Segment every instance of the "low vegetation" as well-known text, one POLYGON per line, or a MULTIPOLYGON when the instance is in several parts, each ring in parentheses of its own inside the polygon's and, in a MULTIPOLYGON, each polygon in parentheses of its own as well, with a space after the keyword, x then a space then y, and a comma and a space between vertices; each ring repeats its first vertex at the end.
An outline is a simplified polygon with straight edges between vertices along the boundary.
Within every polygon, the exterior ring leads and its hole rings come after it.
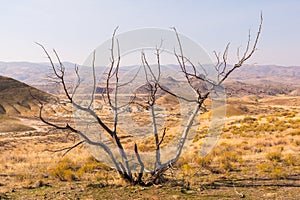
MULTIPOLYGON (((165 184, 148 187, 133 187, 124 182, 112 168, 94 159, 82 145, 74 149, 64 156, 62 151, 51 152, 73 144, 79 139, 72 132, 66 139, 65 132, 49 129, 47 133, 39 132, 29 136, 29 132, 18 132, 0 135, 1 164, 0 169, 0 199, 15 199, 30 198, 39 199, 94 198, 109 199, 113 198, 126 199, 142 195, 147 199, 163 198, 180 199, 185 198, 204 199, 237 198, 242 194, 249 198, 261 198, 266 199, 270 196, 279 198, 288 196, 292 199, 297 199, 299 185, 300 167, 300 122, 299 108, 283 106, 271 106, 267 112, 250 115, 239 115, 228 117, 221 136, 215 148, 205 157, 200 157, 198 153, 205 136, 207 126, 204 122, 201 128, 198 132, 191 147, 191 151, 185 152, 178 162, 166 173, 162 181, 165 184)), ((248 106, 250 112, 260 109, 264 110, 265 104, 258 104, 258 107, 248 106)))

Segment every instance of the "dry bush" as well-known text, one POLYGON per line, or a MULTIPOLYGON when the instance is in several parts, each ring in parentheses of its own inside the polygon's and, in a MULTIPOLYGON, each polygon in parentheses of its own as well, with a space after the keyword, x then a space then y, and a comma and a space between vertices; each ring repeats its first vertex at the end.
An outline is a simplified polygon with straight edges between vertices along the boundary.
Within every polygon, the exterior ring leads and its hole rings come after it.
POLYGON ((294 155, 290 153, 288 155, 287 153, 284 157, 283 162, 288 165, 291 166, 299 165, 298 164, 299 162, 299 158, 297 159, 298 158, 294 155))
POLYGON ((233 171, 238 169, 238 165, 242 163, 243 161, 243 160, 241 156, 237 154, 238 153, 233 151, 229 151, 227 152, 223 152, 223 153, 217 160, 219 164, 219 169, 224 172, 233 171))
POLYGON ((275 179, 282 179, 287 177, 287 173, 282 166, 278 165, 278 163, 272 163, 268 162, 266 163, 258 164, 257 168, 259 172, 260 172, 275 179))
POLYGON ((294 140, 292 144, 297 147, 300 146, 300 139, 295 139, 297 140, 294 140))
POLYGON ((282 160, 282 153, 277 151, 273 151, 275 152, 270 152, 266 154, 266 158, 271 161, 276 162, 281 162, 282 160))
POLYGON ((80 166, 76 172, 76 176, 81 179, 90 179, 91 176, 95 176, 95 179, 98 180, 102 179, 103 177, 106 181, 107 180, 109 171, 110 171, 110 168, 106 165, 101 162, 97 161, 94 157, 90 156, 89 155, 84 163, 80 166))
POLYGON ((75 173, 78 167, 72 160, 66 157, 59 161, 57 165, 51 169, 50 170, 50 175, 57 178, 62 181, 73 181, 77 179, 75 175, 75 173))
POLYGON ((212 164, 213 160, 213 159, 210 154, 204 157, 198 157, 197 160, 197 164, 201 167, 206 169, 210 169, 210 165, 212 164))
POLYGON ((289 133, 289 135, 294 136, 299 136, 300 134, 300 129, 298 130, 294 130, 289 133))

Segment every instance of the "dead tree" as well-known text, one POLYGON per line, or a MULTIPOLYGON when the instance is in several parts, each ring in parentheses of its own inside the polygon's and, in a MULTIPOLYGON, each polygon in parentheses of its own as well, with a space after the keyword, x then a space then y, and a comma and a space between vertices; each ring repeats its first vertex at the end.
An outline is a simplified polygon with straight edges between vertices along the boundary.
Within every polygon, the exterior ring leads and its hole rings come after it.
POLYGON ((92 68, 93 75, 92 94, 88 103, 82 105, 74 99, 74 95, 81 83, 81 77, 79 73, 78 67, 75 66, 75 72, 77 80, 72 92, 69 91, 65 79, 65 68, 58 55, 54 49, 54 53, 59 65, 56 65, 46 49, 40 44, 38 44, 44 51, 49 60, 56 79, 62 86, 67 103, 94 119, 99 127, 103 129, 117 148, 118 150, 118 155, 104 142, 96 142, 87 136, 83 131, 76 129, 76 127, 70 123, 60 124, 55 123, 43 116, 44 105, 41 101, 40 118, 46 124, 56 128, 70 131, 79 135, 82 140, 71 147, 64 149, 68 152, 79 145, 84 143, 101 148, 108 156, 114 167, 122 178, 132 184, 145 185, 151 185, 161 178, 164 173, 177 162, 182 153, 184 145, 188 136, 193 122, 201 110, 207 111, 204 102, 230 75, 234 71, 239 68, 253 55, 257 48, 258 41, 261 33, 263 17, 261 16, 260 24, 254 41, 251 44, 250 37, 250 32, 245 50, 242 55, 238 54, 238 60, 235 65, 229 66, 227 59, 229 44, 226 47, 222 55, 218 54, 214 51, 217 61, 214 67, 217 76, 216 80, 212 80, 206 75, 204 68, 201 74, 195 64, 190 61, 184 54, 184 52, 179 35, 174 27, 173 29, 179 46, 179 51, 174 51, 174 55, 188 85, 193 89, 197 96, 195 100, 187 99, 179 95, 165 87, 161 84, 161 66, 160 61, 161 51, 160 46, 156 48, 157 73, 154 72, 149 64, 145 53, 141 52, 141 70, 144 70, 147 92, 147 99, 144 105, 149 110, 152 127, 152 134, 154 138, 155 154, 155 162, 152 169, 147 169, 139 151, 139 147, 136 142, 132 147, 138 166, 138 171, 134 172, 133 167, 127 152, 122 142, 118 131, 120 111, 122 107, 136 103, 135 96, 129 101, 127 105, 118 105, 119 89, 135 79, 135 75, 132 75, 132 79, 125 83, 120 84, 119 79, 120 64, 121 58, 120 54, 119 41, 115 39, 116 28, 113 33, 111 43, 111 54, 110 65, 107 70, 105 88, 103 98, 113 113, 113 125, 109 126, 91 107, 95 101, 94 97, 97 85, 95 69, 95 51, 93 55, 92 68), (193 101, 196 105, 186 124, 178 142, 175 156, 166 162, 162 162, 161 157, 161 147, 167 134, 166 126, 163 130, 163 134, 159 134, 156 121, 155 110, 156 102, 158 95, 158 91, 162 91, 171 96, 187 101, 193 101), (204 91, 194 86, 195 81, 203 82, 207 84, 208 88, 204 91), (117 48, 117 55, 114 55, 114 48, 117 48), (146 173, 148 178, 144 178, 146 173))

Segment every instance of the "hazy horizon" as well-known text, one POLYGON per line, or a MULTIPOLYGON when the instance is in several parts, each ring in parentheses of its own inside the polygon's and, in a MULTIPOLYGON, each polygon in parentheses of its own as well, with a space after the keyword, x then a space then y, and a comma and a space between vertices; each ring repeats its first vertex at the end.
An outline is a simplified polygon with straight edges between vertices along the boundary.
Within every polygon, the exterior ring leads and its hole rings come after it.
MULTIPOLYGON (((50 65, 47 67, 50 67, 51 63, 46 60, 44 61, 36 61, 38 62, 30 61, 6 61, 0 60, 0 68, 2 63, 13 64, 27 64, 44 65, 50 65)), ((255 63, 253 64, 249 63, 243 65, 244 67, 251 66, 269 66, 286 67, 300 67, 300 63, 299 65, 288 65, 270 64, 259 64, 255 63)), ((84 66, 77 63, 73 62, 65 60, 66 61, 62 61, 63 64, 75 65, 84 66)), ((131 64, 127 65, 123 65, 120 67, 127 67, 138 66, 138 64, 134 64, 130 65, 131 64)), ((176 65, 178 64, 170 63, 167 63, 165 64, 162 65, 176 65)), ((227 66, 233 65, 233 63, 228 63, 227 66)), ((106 66, 95 66, 98 67, 108 67, 106 66)), ((210 64, 201 64, 204 65, 212 65, 210 64)), ((54 64, 59 64, 56 62, 54 62, 54 64)), ((156 64, 151 64, 151 66, 155 65, 156 64)), ((179 64, 178 65, 179 67, 179 64)))

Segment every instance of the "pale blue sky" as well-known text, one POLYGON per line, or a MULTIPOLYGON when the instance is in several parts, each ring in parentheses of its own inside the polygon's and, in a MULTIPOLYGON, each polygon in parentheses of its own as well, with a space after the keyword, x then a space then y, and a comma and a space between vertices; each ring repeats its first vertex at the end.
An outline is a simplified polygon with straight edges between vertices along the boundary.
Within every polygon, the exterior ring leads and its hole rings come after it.
POLYGON ((81 64, 93 49, 106 40, 110 38, 114 28, 119 25, 119 31, 123 32, 138 28, 151 27, 167 28, 174 26, 181 32, 203 46, 210 55, 213 50, 222 51, 227 42, 231 42, 231 57, 236 58, 235 51, 237 47, 246 43, 249 27, 255 35, 259 21, 260 11, 263 11, 264 18, 263 31, 256 55, 249 63, 287 65, 300 65, 300 1, 294 0, 265 0, 239 1, 229 0, 223 1, 169 0, 122 0, 109 1, 83 0, 29 0, 25 1, 13 0, 9 1, 0 0, 0 25, 1 29, 0 46, 0 61, 22 61, 45 62, 44 54, 34 41, 40 42, 48 48, 55 48, 64 60, 81 64))

